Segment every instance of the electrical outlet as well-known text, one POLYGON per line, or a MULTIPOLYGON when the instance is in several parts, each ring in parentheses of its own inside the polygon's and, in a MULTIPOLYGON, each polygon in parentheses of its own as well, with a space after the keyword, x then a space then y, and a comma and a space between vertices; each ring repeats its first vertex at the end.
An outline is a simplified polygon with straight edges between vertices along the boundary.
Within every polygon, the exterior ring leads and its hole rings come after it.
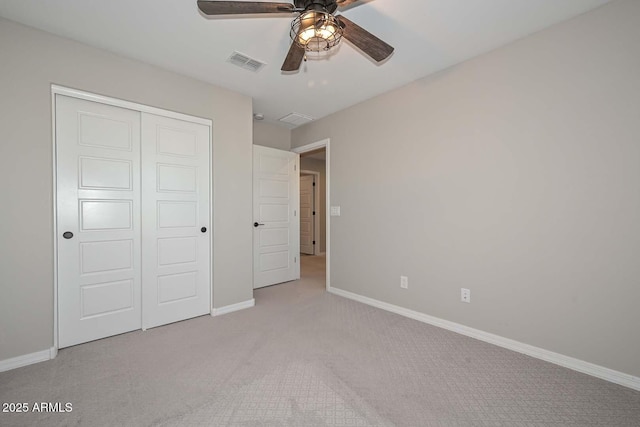
POLYGON ((471 302, 470 297, 470 291, 469 289, 461 288, 461 302, 469 303, 471 302))
POLYGON ((408 289, 408 277, 406 276, 400 276, 400 287, 404 289, 408 289))

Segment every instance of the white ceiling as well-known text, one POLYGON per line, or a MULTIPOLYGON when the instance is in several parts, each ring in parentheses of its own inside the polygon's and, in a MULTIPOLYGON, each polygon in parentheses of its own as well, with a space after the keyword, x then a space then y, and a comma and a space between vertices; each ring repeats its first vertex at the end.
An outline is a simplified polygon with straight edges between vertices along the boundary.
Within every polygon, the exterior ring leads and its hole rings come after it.
POLYGON ((278 119, 292 112, 300 113, 317 119, 480 54, 604 4, 609 0, 364 0, 339 12, 396 48, 394 54, 383 65, 376 65, 348 43, 341 43, 330 58, 305 62, 297 74, 282 74, 280 68, 290 46, 289 32, 292 15, 261 15, 209 18, 201 14, 194 0, 0 0, 0 16, 152 64, 251 96, 255 112, 263 113, 267 122, 278 123, 278 119), (240 68, 225 61, 234 50, 269 64, 257 74, 240 68))

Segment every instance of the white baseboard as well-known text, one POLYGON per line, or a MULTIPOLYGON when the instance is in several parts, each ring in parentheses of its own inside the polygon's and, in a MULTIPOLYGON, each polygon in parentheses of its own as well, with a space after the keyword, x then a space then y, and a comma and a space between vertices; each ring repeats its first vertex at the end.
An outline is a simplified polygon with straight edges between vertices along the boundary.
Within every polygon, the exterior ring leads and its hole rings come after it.
POLYGON ((604 367, 527 344, 476 329, 394 305, 333 287, 329 287, 328 291, 334 294, 410 318, 486 342, 564 367, 636 390, 640 390, 640 378, 604 367))
POLYGON ((50 360, 56 357, 57 353, 57 349, 53 346, 52 348, 45 350, 24 355, 0 361, 0 372, 8 371, 14 369, 37 363, 45 361, 50 360))
POLYGON ((217 316, 226 314, 248 308, 255 307, 255 299, 249 300, 234 304, 218 308, 213 308, 211 311, 211 316, 217 316))

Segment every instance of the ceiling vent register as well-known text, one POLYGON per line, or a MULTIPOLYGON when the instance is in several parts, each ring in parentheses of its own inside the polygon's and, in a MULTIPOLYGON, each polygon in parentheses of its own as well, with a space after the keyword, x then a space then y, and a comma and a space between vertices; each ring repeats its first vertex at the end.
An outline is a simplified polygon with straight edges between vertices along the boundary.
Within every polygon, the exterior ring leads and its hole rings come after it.
POLYGON ((227 61, 232 64, 253 72, 257 72, 261 70, 266 64, 241 53, 234 51, 227 61))
POLYGON ((293 112, 279 119, 282 122, 297 126, 311 122, 313 118, 302 114, 293 112))

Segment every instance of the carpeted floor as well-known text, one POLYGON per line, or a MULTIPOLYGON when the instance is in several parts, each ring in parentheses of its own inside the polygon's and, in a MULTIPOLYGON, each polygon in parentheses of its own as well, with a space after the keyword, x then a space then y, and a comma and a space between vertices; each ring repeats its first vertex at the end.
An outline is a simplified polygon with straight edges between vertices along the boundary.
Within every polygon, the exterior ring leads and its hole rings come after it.
POLYGON ((0 402, 26 402, 31 409, 35 402, 72 403, 72 413, 0 413, 0 425, 87 426, 387 426, 640 426, 640 392, 616 385, 324 292, 324 258, 302 256, 303 280, 256 290, 256 307, 214 318, 206 316, 142 332, 134 332, 61 350, 57 359, 0 374, 0 402))

